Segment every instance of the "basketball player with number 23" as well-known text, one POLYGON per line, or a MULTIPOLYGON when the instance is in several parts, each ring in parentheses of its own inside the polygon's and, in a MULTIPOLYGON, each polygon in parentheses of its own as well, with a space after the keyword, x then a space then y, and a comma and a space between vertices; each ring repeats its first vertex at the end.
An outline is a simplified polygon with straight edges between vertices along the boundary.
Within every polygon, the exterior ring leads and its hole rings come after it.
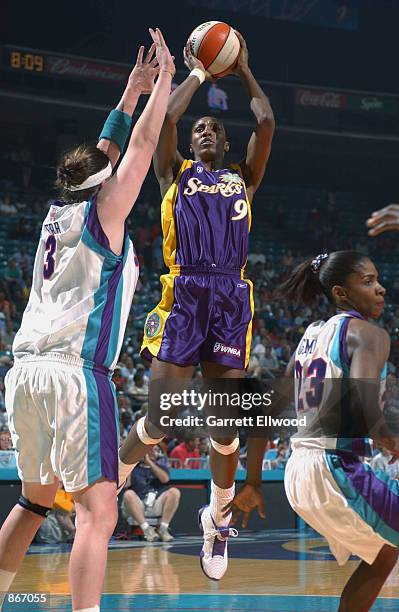
MULTIPOLYGON (((213 78, 201 61, 194 56, 192 43, 184 48, 184 61, 191 73, 171 94, 154 161, 155 169, 163 199, 161 211, 164 241, 164 259, 170 272, 162 277, 163 292, 161 302, 148 315, 145 326, 142 355, 152 361, 152 379, 190 379, 195 366, 200 362, 204 378, 243 378, 248 363, 251 340, 253 308, 252 283, 243 276, 247 259, 252 199, 263 177, 270 153, 275 124, 271 105, 249 68, 247 47, 243 37, 228 26, 230 36, 239 40, 238 58, 228 72, 237 75, 248 95, 256 126, 249 140, 245 157, 241 162, 226 167, 224 158, 230 147, 223 124, 217 118, 206 116, 200 118, 192 125, 190 151, 193 159, 184 159, 177 147, 177 123, 188 107, 193 96, 205 81, 213 78)), ((229 528, 230 516, 223 517, 222 509, 234 496, 234 479, 238 461, 239 441, 237 437, 211 439, 211 464, 212 476, 210 504, 199 511, 199 522, 204 538, 200 559, 202 570, 211 579, 220 580, 227 569, 227 538, 237 532, 229 528)), ((159 442, 160 431, 144 416, 132 429, 120 452, 120 473, 129 471, 148 450, 148 446, 159 442)), ((216 67, 212 75, 220 73, 216 67)))

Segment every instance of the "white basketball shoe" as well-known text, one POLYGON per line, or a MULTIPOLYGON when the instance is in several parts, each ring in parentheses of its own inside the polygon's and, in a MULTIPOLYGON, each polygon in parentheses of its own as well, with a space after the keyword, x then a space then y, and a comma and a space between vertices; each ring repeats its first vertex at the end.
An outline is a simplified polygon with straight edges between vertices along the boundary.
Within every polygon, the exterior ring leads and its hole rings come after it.
POLYGON ((224 575, 227 569, 228 561, 227 549, 228 543, 228 537, 238 537, 238 531, 228 526, 218 527, 211 515, 210 506, 205 506, 200 509, 198 514, 199 526, 203 533, 204 543, 200 555, 200 562, 202 570, 207 577, 213 580, 220 580, 224 575))

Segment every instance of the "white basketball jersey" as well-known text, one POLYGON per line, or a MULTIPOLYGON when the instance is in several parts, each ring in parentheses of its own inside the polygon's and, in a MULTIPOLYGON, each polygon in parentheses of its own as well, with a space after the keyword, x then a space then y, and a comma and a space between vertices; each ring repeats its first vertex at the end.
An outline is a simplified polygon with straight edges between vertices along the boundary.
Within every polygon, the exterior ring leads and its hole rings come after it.
MULTIPOLYGON (((303 446, 346 450, 360 455, 369 454, 370 450, 368 442, 357 430, 357 424, 352 422, 350 415, 350 391, 348 383, 350 367, 346 337, 348 325, 352 318, 364 318, 354 311, 334 315, 327 322, 319 321, 310 325, 306 330, 297 348, 295 355, 295 400, 298 417, 306 417, 306 425, 298 428, 298 433, 295 437, 303 446)), ((385 380, 386 370, 385 367, 380 377, 385 380)))
POLYGON ((21 326, 14 340, 13 351, 16 359, 28 355, 40 355, 53 352, 69 354, 110 370, 115 367, 122 345, 125 329, 139 273, 138 261, 131 241, 126 231, 122 255, 118 256, 111 251, 108 240, 98 220, 95 198, 88 202, 69 204, 56 203, 51 206, 42 227, 40 240, 35 258, 32 287, 28 304, 23 316, 21 326))

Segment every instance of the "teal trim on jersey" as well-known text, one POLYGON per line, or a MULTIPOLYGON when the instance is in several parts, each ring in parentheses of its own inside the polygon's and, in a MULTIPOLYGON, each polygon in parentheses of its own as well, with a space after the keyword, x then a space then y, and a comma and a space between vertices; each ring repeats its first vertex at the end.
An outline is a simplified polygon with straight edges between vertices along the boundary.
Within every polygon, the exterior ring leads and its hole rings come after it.
POLYGON ((85 336, 82 347, 81 353, 81 357, 94 362, 95 353, 97 348, 99 333, 100 335, 101 324, 103 312, 106 304, 108 291, 108 282, 115 271, 115 267, 113 263, 108 260, 104 260, 101 272, 99 288, 97 290, 94 295, 94 306, 88 318, 85 336))
POLYGON ((87 466, 88 484, 91 484, 102 477, 100 437, 100 409, 97 384, 93 372, 91 368, 83 367, 82 369, 86 380, 87 398, 87 466))
POLYGON ((336 483, 346 500, 348 504, 360 517, 368 525, 378 534, 383 538, 395 546, 399 546, 399 533, 387 525, 379 515, 367 502, 364 498, 351 484, 337 456, 330 452, 324 452, 327 465, 336 483))
POLYGON ((123 264, 121 276, 116 290, 112 322, 106 359, 106 367, 110 368, 116 357, 120 333, 120 323, 122 307, 123 289, 124 289, 123 272, 130 249, 131 240, 127 234, 124 241, 123 264))
POLYGON ((122 259, 122 255, 118 256, 114 254, 111 250, 107 249, 101 245, 94 239, 86 226, 85 225, 82 235, 82 242, 89 248, 106 259, 112 261, 114 265, 122 259))
POLYGON ((340 346, 340 336, 341 328, 345 321, 345 316, 340 321, 333 338, 329 351, 329 359, 342 371, 344 376, 348 376, 349 372, 348 367, 343 363, 341 359, 340 346))

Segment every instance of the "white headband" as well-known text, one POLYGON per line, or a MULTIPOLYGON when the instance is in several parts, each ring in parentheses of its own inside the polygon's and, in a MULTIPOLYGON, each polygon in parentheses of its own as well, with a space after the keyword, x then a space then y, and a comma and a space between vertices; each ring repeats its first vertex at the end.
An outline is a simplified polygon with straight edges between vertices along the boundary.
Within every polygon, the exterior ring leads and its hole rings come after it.
POLYGON ((105 180, 111 176, 112 172, 112 166, 110 161, 107 166, 103 169, 95 174, 88 177, 84 182, 79 185, 73 186, 66 188, 70 191, 76 191, 88 189, 101 184, 105 180))

